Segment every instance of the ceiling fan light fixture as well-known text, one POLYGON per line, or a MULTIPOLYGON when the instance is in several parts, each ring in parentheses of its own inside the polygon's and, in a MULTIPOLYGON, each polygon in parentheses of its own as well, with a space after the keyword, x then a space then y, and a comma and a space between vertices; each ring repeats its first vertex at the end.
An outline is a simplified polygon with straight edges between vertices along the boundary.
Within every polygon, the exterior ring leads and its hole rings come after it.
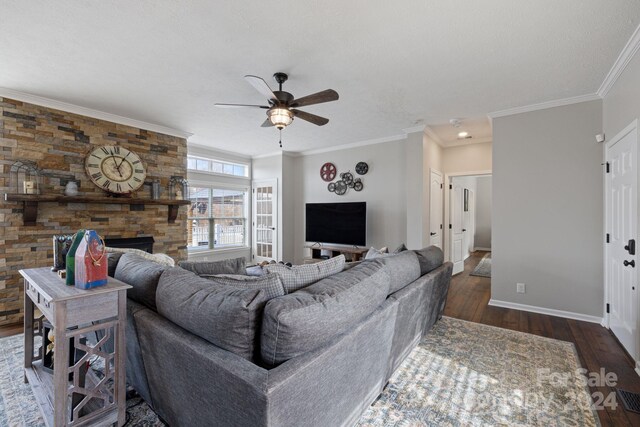
POLYGON ((285 108, 273 108, 267 111, 269 119, 274 126, 279 129, 282 129, 291 124, 293 120, 293 113, 289 110, 285 108))

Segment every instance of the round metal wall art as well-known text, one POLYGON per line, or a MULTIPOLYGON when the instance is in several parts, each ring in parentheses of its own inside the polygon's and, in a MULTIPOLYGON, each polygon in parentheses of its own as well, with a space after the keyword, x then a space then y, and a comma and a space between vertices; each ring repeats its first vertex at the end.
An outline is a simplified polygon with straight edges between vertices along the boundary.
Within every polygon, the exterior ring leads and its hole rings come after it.
POLYGON ((344 195, 346 192, 348 187, 346 183, 344 181, 340 180, 335 182, 335 193, 338 195, 344 195))
POLYGON ((368 171, 369 167, 367 163, 360 161, 362 162, 358 162, 355 168, 356 173, 360 175, 365 175, 368 171))
MULTIPOLYGON (((344 195, 351 188, 358 192, 362 191, 364 187, 364 184, 360 178, 355 178, 353 173, 349 171, 345 172, 339 174, 340 179, 335 182, 330 182, 338 175, 337 169, 333 163, 328 162, 323 164, 320 171, 320 175, 323 180, 330 183, 327 186, 327 190, 338 195, 344 195)), ((357 162, 355 169, 356 173, 360 175, 365 175, 368 171, 368 164, 365 162, 357 162)))
POLYGON ((320 175, 322 179, 326 182, 330 182, 331 181, 335 178, 337 174, 337 170, 334 164, 328 162, 324 164, 323 164, 320 170, 320 175))
POLYGON ((343 181, 349 186, 352 184, 354 179, 353 174, 350 173, 350 172, 340 173, 341 180, 343 181))

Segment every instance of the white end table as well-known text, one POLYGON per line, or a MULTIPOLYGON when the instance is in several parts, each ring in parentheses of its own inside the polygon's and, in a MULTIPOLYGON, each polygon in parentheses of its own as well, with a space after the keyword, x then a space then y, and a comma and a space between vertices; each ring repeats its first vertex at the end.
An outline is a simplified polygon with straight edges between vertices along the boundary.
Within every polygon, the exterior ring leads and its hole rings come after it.
POLYGON ((24 357, 25 379, 31 386, 47 426, 109 425, 116 424, 121 427, 125 422, 126 400, 125 357, 126 290, 131 286, 110 277, 105 286, 85 290, 65 285, 65 281, 49 268, 40 268, 19 270, 24 279, 24 357), (54 365, 52 374, 44 366, 45 348, 34 349, 34 336, 43 336, 43 322, 45 318, 54 328, 54 365), (74 340, 74 347, 84 353, 77 362, 70 366, 70 338, 74 340), (88 367, 88 363, 101 359, 104 375, 101 379, 88 367), (99 331, 103 333, 95 347, 81 338, 99 331), (104 345, 113 337, 113 350, 104 345), (35 306, 43 314, 34 319, 35 306), (74 379, 69 379, 71 373, 74 379))

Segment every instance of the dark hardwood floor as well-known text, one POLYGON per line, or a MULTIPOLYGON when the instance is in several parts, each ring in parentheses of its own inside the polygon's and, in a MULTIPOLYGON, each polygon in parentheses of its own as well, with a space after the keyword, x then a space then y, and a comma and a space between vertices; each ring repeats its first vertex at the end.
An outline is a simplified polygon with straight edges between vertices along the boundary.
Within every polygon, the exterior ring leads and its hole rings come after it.
MULTIPOLYGON (((598 324, 492 306, 488 305, 491 293, 491 279, 469 275, 486 252, 479 251, 472 254, 465 262, 465 270, 452 278, 450 289, 445 310, 445 315, 456 318, 571 342, 575 344, 582 366, 590 372, 599 372, 601 368, 616 374, 618 379, 617 388, 640 393, 640 377, 634 372, 634 363, 610 331, 598 324)), ((597 410, 602 426, 640 426, 640 414, 626 411, 621 403, 615 410, 597 410)), ((616 390, 607 386, 591 388, 592 393, 601 392, 605 397, 616 390)))
MULTIPOLYGON (((608 330, 597 324, 510 309, 488 306, 491 292, 490 279, 469 275, 486 252, 475 252, 466 260, 464 272, 453 276, 445 310, 445 315, 452 317, 571 342, 575 343, 582 367, 591 372, 598 372, 602 368, 617 375, 619 388, 640 393, 640 377, 634 372, 634 364, 616 339, 608 330)), ((614 410, 599 410, 598 413, 602 426, 640 426, 640 414, 625 411, 621 404, 614 410)), ((0 338, 24 332, 22 324, 0 327, 0 338)), ((605 397, 615 390, 611 387, 591 387, 592 393, 601 392, 605 397)))

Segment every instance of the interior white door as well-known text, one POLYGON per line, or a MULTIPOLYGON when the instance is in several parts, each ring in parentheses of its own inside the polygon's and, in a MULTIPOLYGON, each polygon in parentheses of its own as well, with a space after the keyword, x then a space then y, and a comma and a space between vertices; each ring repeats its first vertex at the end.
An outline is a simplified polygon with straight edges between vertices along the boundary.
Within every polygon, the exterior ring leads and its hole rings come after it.
POLYGON ((631 126, 606 145, 606 155, 609 171, 605 176, 606 231, 609 235, 609 243, 605 243, 605 277, 607 289, 607 302, 609 306, 609 327, 636 362, 640 357, 638 337, 638 281, 636 248, 632 248, 637 240, 637 205, 638 175, 637 160, 638 142, 637 127, 631 126))
POLYGON ((474 251, 474 247, 475 245, 474 241, 475 229, 475 216, 476 212, 475 207, 475 193, 471 190, 469 190, 468 199, 468 212, 467 225, 465 235, 468 244, 467 249, 468 255, 474 251))
POLYGON ((442 175, 439 171, 431 170, 430 175, 430 219, 429 234, 430 232, 429 244, 439 247, 441 250, 443 247, 442 243, 443 237, 443 180, 442 175))
POLYGON ((277 218, 278 202, 277 179, 264 181, 254 182, 252 186, 253 202, 253 260, 257 263, 264 261, 269 261, 278 258, 278 239, 277 226, 278 222, 277 218))
POLYGON ((450 221, 451 229, 451 235, 450 239, 451 243, 451 254, 450 258, 453 263, 453 274, 461 273, 464 269, 464 243, 463 220, 463 206, 464 190, 461 184, 453 182, 452 185, 450 197, 451 203, 450 209, 451 215, 450 221))

